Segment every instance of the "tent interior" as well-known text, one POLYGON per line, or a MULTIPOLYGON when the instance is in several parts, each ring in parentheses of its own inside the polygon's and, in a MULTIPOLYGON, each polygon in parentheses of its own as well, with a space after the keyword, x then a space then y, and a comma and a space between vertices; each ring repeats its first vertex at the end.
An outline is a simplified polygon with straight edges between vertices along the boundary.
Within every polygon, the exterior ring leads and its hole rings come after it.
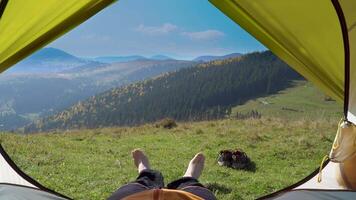
MULTIPOLYGON (((303 0, 293 1, 271 0, 262 1, 256 0, 210 0, 211 3, 248 32, 284 61, 327 94, 339 102, 344 104, 344 124, 339 126, 339 130, 335 140, 337 147, 333 148, 334 151, 342 150, 341 154, 347 154, 346 158, 338 160, 339 153, 334 158, 332 153, 323 165, 309 176, 298 183, 260 199, 356 199, 356 188, 353 184, 356 180, 349 179, 349 184, 339 184, 337 171, 346 159, 349 159, 355 154, 356 122, 356 79, 351 79, 356 76, 356 11, 356 1, 346 0, 303 0), (353 140, 341 140, 347 136, 353 140), (344 131, 346 125, 349 131, 344 131), (353 141, 350 148, 349 141, 353 141)), ((83 22, 116 1, 114 0, 79 0, 73 1, 51 0, 36 0, 36 2, 25 0, 0 0, 0 72, 5 70, 83 22)), ((1 147, 0 166, 0 199, 70 199, 43 186, 20 170, 1 147)), ((353 178, 347 170, 343 176, 353 178)), ((356 168, 356 163, 352 166, 356 168)))

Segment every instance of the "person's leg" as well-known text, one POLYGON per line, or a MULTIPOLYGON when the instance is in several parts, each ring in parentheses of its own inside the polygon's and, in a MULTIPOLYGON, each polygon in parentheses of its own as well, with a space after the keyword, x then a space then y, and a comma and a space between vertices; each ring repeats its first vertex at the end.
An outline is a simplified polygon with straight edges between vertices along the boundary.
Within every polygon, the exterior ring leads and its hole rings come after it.
POLYGON ((164 187, 164 182, 162 174, 158 171, 150 169, 150 165, 148 159, 144 152, 138 149, 137 149, 132 152, 133 160, 134 158, 134 163, 138 170, 139 174, 135 182, 145 186, 151 189, 156 188, 160 188, 164 187))
POLYGON ((196 195, 206 200, 216 200, 216 198, 214 194, 200 183, 199 183, 198 179, 200 176, 204 167, 205 158, 203 154, 199 153, 195 155, 195 156, 190 162, 186 171, 183 177, 175 181, 174 181, 167 185, 168 190, 169 189, 177 189, 185 191, 196 195))
POLYGON ((160 188, 164 187, 163 177, 161 173, 158 171, 150 169, 150 167, 148 159, 146 155, 140 150, 137 149, 132 152, 132 158, 133 156, 134 163, 138 170, 139 174, 139 175, 135 181, 131 183, 129 183, 121 187, 111 195, 108 199, 109 200, 118 200, 136 193, 155 188, 160 188))

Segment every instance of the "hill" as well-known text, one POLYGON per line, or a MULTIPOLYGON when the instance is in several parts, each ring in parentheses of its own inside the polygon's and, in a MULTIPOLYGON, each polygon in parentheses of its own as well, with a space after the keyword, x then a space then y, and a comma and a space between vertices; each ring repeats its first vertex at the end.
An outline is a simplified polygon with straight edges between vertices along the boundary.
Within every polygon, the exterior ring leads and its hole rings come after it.
POLYGON ((106 63, 111 63, 122 62, 126 62, 138 60, 146 59, 145 57, 137 55, 133 55, 131 56, 107 56, 97 57, 93 59, 94 61, 106 63))
POLYGON ((17 164, 27 173, 48 187, 77 199, 105 199, 120 186, 134 180, 137 174, 130 156, 130 151, 135 148, 142 148, 147 152, 153 168, 161 170, 164 175, 166 183, 183 175, 189 161, 196 152, 203 151, 207 158, 205 167, 200 181, 214 191, 218 199, 227 200, 252 199, 265 195, 295 183, 308 175, 319 166, 323 156, 330 150, 333 138, 335 135, 338 119, 330 121, 318 118, 313 120, 268 118, 263 117, 260 119, 207 121, 191 123, 178 123, 178 128, 170 129, 158 128, 151 124, 132 128, 110 128, 25 135, 6 133, 0 134, 0 139, 2 144, 17 164), (254 162, 256 169, 249 171, 241 171, 218 166, 216 160, 219 150, 232 148, 242 148, 254 162))
POLYGON ((113 63, 95 67, 82 66, 75 68, 71 71, 67 71, 61 74, 63 76, 80 79, 90 79, 90 80, 100 84, 109 84, 111 87, 118 86, 137 81, 139 81, 157 76, 163 73, 176 71, 182 68, 193 66, 195 63, 190 61, 176 60, 155 60, 144 59, 140 60, 135 60, 127 62, 121 62, 113 63))
MULTIPOLYGON (((6 73, 0 75, 0 130, 9 130, 21 127, 31 122, 35 119, 49 115, 60 111, 84 99, 112 88, 153 77, 157 76, 163 73, 169 72, 193 65, 191 61, 166 60, 162 61, 148 60, 135 61, 107 64, 91 62, 80 66, 63 69, 61 72, 48 72, 46 73, 34 71, 6 73)), ((52 65, 47 66, 52 68, 52 65)))
POLYGON ((153 55, 155 56, 151 56, 150 59, 157 60, 172 60, 173 58, 163 55, 153 55))
POLYGON ((229 54, 221 56, 211 56, 213 55, 200 56, 194 59, 193 60, 193 61, 208 62, 216 60, 222 60, 226 59, 239 57, 243 55, 244 54, 238 53, 231 53, 233 54, 229 54))
POLYGON ((175 60, 165 55, 155 55, 148 58, 149 57, 146 57, 138 55, 132 55, 130 56, 106 56, 98 57, 91 59, 91 60, 104 63, 111 63, 128 62, 132 61, 149 60, 175 60))
POLYGON ((241 104, 250 99, 271 94, 288 87, 290 80, 302 78, 292 70, 284 63, 272 54, 268 50, 267 52, 253 53, 241 57, 201 64, 195 67, 187 68, 152 79, 122 87, 113 89, 102 94, 92 97, 85 101, 80 102, 64 111, 49 117, 37 121, 25 127, 25 132, 29 132, 44 131, 56 129, 89 128, 108 126, 134 125, 151 122, 167 117, 174 118, 181 121, 192 120, 214 119, 224 117, 230 114, 232 106, 241 104))
POLYGON ((245 104, 236 106, 232 110, 231 117, 238 118, 250 117, 252 111, 257 112, 262 116, 267 117, 274 117, 292 119, 303 119, 307 120, 324 119, 335 119, 340 118, 343 114, 342 106, 328 97, 310 83, 303 80, 291 82, 291 86, 274 94, 247 101, 245 104))
POLYGON ((35 73, 33 72, 40 73, 59 72, 63 70, 67 70, 72 68, 90 63, 92 61, 85 60, 74 56, 70 54, 59 49, 53 48, 43 48, 17 64, 8 70, 7 72, 14 73, 12 72, 31 73, 35 73))

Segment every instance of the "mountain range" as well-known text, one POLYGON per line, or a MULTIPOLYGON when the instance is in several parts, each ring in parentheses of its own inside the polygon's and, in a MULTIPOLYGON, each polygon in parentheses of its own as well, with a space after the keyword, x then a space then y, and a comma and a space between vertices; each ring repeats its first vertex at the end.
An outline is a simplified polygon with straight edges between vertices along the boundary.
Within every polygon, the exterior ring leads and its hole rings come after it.
POLYGON ((270 52, 253 53, 238 57, 197 64, 192 67, 184 68, 155 77, 127 85, 117 87, 79 102, 68 108, 54 115, 40 119, 25 127, 24 132, 48 131, 62 129, 93 128, 111 126, 130 126, 153 122, 168 117, 183 121, 223 118, 231 112, 231 107, 243 103, 248 100, 277 92, 287 87, 291 80, 302 79, 299 75, 270 52))
MULTIPOLYGON (((36 52, 30 56, 9 69, 8 72, 13 73, 56 73, 64 71, 68 71, 72 70, 77 67, 82 67, 98 66, 106 64, 135 61, 144 60, 153 60, 158 61, 177 60, 165 55, 156 55, 149 57, 139 55, 121 56, 106 56, 91 58, 83 58, 77 57, 66 52, 62 50, 49 47, 51 48, 44 48, 36 52)), ((210 55, 200 56, 190 61, 199 62, 207 62, 215 60, 221 60, 229 58, 238 57, 244 54, 237 53, 234 53, 221 56, 216 56, 210 55)))
POLYGON ((172 72, 185 68, 195 66, 198 62, 194 61, 176 60, 164 55, 159 55, 148 58, 141 56, 131 56, 118 60, 116 56, 111 60, 107 57, 108 60, 95 60, 77 57, 59 49, 51 48, 45 48, 36 52, 4 73, 0 75, 0 118, 0 130, 12 130, 31 122, 36 119, 45 117, 61 111, 78 102, 107 90, 158 76, 165 73, 172 72))
POLYGON ((233 54, 229 54, 221 56, 214 56, 210 55, 200 56, 192 60, 195 61, 204 62, 208 62, 216 60, 222 60, 232 58, 239 57, 243 55, 244 54, 238 53, 231 53, 233 54))

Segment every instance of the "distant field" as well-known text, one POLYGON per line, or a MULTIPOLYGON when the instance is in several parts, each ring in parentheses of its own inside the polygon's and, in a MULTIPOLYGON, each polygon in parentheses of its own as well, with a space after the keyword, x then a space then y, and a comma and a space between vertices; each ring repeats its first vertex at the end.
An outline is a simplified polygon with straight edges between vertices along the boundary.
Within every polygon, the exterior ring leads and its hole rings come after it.
POLYGON ((320 163, 323 156, 328 153, 335 133, 338 120, 341 116, 341 107, 334 102, 324 100, 324 96, 309 84, 305 82, 296 82, 296 87, 286 90, 279 94, 249 102, 234 109, 234 112, 247 112, 253 109, 262 113, 262 119, 252 119, 238 120, 234 118, 215 121, 188 123, 178 123, 178 127, 170 130, 157 128, 153 125, 147 125, 131 128, 109 128, 28 135, 20 135, 4 133, 0 135, 1 142, 13 159, 23 170, 48 187, 77 199, 105 199, 119 186, 133 180, 137 175, 130 156, 130 150, 140 147, 146 151, 153 167, 162 171, 165 176, 166 183, 180 177, 184 172, 187 164, 194 154, 200 151, 204 152, 207 157, 206 167, 200 181, 214 191, 219 199, 227 200, 248 199, 253 199, 285 187, 303 178, 313 171, 320 163), (218 166, 216 160, 219 150, 238 147, 244 149, 255 163, 256 171, 239 171, 218 166))
POLYGON ((329 99, 328 100, 326 96, 310 83, 306 81, 294 81, 288 89, 282 91, 277 94, 268 96, 264 98, 258 98, 258 99, 249 101, 243 105, 237 106, 232 109, 232 116, 235 116, 237 112, 242 113, 246 113, 255 110, 262 114, 262 116, 268 117, 272 117, 292 119, 318 120, 319 119, 335 119, 337 120, 341 118, 343 111, 342 106, 336 102, 329 99))

